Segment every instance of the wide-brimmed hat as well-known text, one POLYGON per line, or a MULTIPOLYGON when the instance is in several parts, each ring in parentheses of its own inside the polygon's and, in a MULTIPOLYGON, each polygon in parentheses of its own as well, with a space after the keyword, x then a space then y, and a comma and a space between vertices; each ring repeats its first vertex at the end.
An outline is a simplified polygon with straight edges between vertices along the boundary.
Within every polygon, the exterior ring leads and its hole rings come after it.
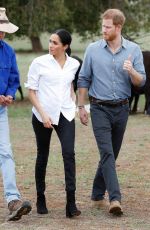
POLYGON ((6 10, 5 8, 1 8, 0 6, 0 30, 1 32, 12 33, 16 32, 19 28, 15 25, 10 22, 9 21, 6 15, 6 10))

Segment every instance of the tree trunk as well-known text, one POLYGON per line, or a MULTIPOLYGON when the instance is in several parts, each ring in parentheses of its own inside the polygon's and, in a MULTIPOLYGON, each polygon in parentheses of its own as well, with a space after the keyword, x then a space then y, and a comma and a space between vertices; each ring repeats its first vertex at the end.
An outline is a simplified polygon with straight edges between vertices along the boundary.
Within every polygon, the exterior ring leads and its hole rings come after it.
POLYGON ((30 38, 32 46, 32 51, 35 52, 42 52, 43 50, 43 48, 39 37, 35 36, 30 36, 30 38))

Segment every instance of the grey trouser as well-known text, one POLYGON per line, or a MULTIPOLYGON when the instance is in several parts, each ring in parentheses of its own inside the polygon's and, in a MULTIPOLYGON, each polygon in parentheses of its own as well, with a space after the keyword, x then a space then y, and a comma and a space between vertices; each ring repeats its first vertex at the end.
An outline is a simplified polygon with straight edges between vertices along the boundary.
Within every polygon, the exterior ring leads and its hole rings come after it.
POLYGON ((129 110, 129 104, 123 105, 119 105, 115 107, 111 106, 107 106, 96 104, 91 104, 90 110, 91 112, 91 117, 93 128, 94 134, 96 139, 100 154, 100 159, 96 174, 94 180, 93 185, 92 196, 92 200, 99 200, 103 199, 106 191, 108 192, 110 201, 115 200, 121 201, 121 195, 117 176, 116 171, 116 167, 115 160, 117 159, 121 146, 128 118, 129 110))

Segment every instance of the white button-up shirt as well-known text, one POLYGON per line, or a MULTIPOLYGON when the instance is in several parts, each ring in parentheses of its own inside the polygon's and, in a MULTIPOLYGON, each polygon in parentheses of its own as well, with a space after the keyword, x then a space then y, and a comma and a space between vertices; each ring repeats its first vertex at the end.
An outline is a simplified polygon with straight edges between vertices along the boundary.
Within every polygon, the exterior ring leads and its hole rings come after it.
MULTIPOLYGON (((75 103, 71 97, 71 84, 75 77, 75 74, 79 66, 79 62, 75 59, 66 55, 67 56, 65 64, 62 68, 52 55, 47 54, 34 59, 29 69, 28 76, 28 80, 25 86, 30 89, 35 90, 38 98, 43 109, 49 116, 53 124, 58 125, 60 114, 61 112, 67 120, 71 121, 75 116, 75 103)), ((32 110, 37 119, 42 122, 42 118, 34 106, 32 110)))

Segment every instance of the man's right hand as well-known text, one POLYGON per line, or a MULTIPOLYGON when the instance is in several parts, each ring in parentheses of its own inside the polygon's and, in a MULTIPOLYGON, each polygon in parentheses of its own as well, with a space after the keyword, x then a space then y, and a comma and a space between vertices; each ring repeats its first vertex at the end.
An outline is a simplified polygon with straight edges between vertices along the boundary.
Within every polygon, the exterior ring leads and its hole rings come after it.
POLYGON ((88 124, 88 114, 84 107, 83 108, 79 108, 79 117, 82 124, 87 126, 88 124))

